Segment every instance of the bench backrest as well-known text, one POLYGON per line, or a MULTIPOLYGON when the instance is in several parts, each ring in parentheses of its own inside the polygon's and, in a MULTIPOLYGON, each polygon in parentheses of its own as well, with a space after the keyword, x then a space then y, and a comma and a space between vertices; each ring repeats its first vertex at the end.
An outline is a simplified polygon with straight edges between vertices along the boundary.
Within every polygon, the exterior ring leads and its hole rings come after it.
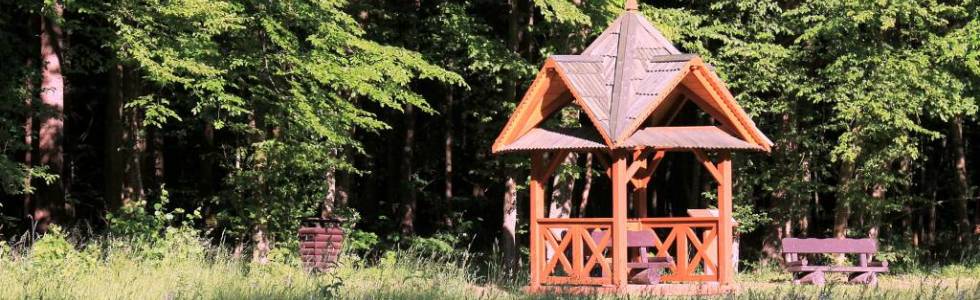
POLYGON ((820 239, 814 238, 810 239, 790 238, 784 238, 782 241, 782 253, 789 253, 810 254, 823 253, 862 253, 873 254, 877 252, 877 242, 873 239, 820 239))
MULTIPOLYGON (((627 231, 627 247, 631 248, 636 247, 654 247, 656 242, 655 241, 656 239, 652 231, 644 230, 639 231, 627 231)), ((596 243, 602 240, 605 235, 611 233, 607 231, 595 231, 590 234, 596 243)), ((612 243, 608 243, 606 247, 611 247, 612 243)))

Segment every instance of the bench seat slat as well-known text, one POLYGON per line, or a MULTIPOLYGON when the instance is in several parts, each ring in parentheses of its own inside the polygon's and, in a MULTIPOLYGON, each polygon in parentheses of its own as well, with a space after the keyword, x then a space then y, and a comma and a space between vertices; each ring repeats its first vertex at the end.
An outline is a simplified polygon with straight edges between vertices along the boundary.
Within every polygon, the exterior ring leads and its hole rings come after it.
POLYGON ((832 272, 888 272, 888 266, 882 266, 875 267, 869 266, 870 267, 851 266, 793 266, 787 268, 788 271, 793 272, 813 272, 815 271, 832 272))
POLYGON ((782 251, 784 254, 789 253, 803 254, 838 253, 846 253, 859 254, 861 253, 872 254, 877 252, 877 242, 873 239, 814 239, 784 238, 782 241, 782 251))

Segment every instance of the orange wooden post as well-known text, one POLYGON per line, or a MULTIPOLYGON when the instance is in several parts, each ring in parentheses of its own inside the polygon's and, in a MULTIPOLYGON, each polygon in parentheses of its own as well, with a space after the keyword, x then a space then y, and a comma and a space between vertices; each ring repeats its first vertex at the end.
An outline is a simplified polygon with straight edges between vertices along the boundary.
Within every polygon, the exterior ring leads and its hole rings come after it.
POLYGON ((719 213, 718 226, 718 238, 719 242, 718 253, 718 279, 720 283, 725 284, 732 283, 734 274, 732 259, 733 233, 732 212, 732 171, 731 154, 727 151, 719 152, 719 158, 718 169, 721 179, 718 186, 718 207, 719 213))
POLYGON ((629 179, 627 175, 627 167, 626 156, 621 153, 612 153, 614 161, 612 164, 612 213, 613 217, 612 232, 612 256, 613 260, 612 281, 617 288, 625 288, 627 284, 627 243, 626 239, 627 225, 627 186, 629 179))
POLYGON ((530 214, 529 218, 530 230, 530 247, 529 252, 530 282, 529 284, 532 289, 540 288, 542 275, 541 273, 543 264, 543 246, 538 220, 543 217, 544 205, 544 189, 545 175, 544 169, 547 167, 544 159, 544 152, 533 152, 531 162, 531 177, 529 190, 530 196, 530 214))

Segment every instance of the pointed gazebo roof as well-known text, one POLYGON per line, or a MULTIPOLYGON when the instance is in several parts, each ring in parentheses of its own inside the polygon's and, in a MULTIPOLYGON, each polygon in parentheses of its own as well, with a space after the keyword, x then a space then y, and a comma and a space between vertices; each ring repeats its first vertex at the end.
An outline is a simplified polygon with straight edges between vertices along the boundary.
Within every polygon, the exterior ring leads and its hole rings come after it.
POLYGON ((627 9, 579 55, 554 55, 549 58, 494 144, 493 152, 504 152, 558 149, 582 150, 650 147, 680 149, 727 149, 768 151, 772 144, 737 103, 718 76, 696 55, 682 53, 628 2, 627 9), (540 128, 541 123, 556 111, 572 102, 583 110, 592 122, 595 133, 540 128), (686 97, 719 122, 719 126, 674 127, 664 126, 671 115, 670 110, 678 110, 686 97))

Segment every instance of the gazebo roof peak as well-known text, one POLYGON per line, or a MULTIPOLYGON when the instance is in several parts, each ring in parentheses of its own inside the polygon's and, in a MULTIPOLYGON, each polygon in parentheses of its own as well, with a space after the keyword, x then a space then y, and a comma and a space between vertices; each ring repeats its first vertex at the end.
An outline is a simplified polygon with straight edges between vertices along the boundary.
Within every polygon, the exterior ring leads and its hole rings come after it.
MULTIPOLYGON (((629 147, 658 147, 637 142, 641 127, 653 124, 668 125, 666 111, 677 109, 684 98, 700 98, 698 105, 721 123, 720 129, 737 138, 766 152, 772 143, 758 130, 750 118, 738 105, 725 85, 697 55, 682 53, 653 25, 637 11, 636 1, 627 0, 624 12, 609 25, 582 53, 575 55, 554 55, 549 57, 494 145, 494 152, 566 148, 576 144, 575 149, 591 148, 598 144, 610 149, 629 147), (571 139, 586 139, 587 135, 574 135, 561 131, 538 130, 528 135, 553 113, 572 102, 583 110, 600 138, 567 143, 571 139), (523 139, 535 147, 515 147, 517 139, 523 139)), ((700 134, 704 132, 685 131, 684 134, 700 134)))

